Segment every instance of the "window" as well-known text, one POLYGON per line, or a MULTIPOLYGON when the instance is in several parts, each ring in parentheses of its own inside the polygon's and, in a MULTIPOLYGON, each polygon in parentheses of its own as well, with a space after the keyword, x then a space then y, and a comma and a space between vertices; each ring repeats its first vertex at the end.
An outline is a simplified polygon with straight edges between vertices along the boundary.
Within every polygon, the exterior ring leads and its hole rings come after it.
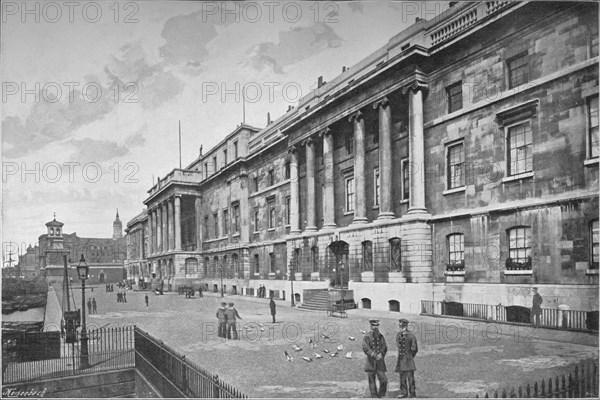
POLYGON ((204 220, 204 227, 205 233, 207 240, 209 237, 209 216, 207 215, 205 215, 204 220))
POLYGON ((207 179, 209 174, 208 164, 206 161, 204 164, 204 168, 205 176, 207 179))
POLYGON ((240 276, 238 275, 240 271, 239 270, 239 260, 237 252, 236 254, 235 252, 232 256, 233 271, 236 277, 240 276))
POLYGON ((290 225, 291 217, 291 197, 287 195, 285 203, 286 205, 286 219, 285 221, 286 225, 290 225))
POLYGON ((218 213, 213 213, 214 229, 214 236, 215 238, 219 237, 219 228, 218 217, 218 213))
POLYGON ((294 269, 294 272, 301 272, 301 248, 295 248, 294 251, 292 268, 294 269))
POLYGON ((350 212, 354 211, 354 189, 355 191, 354 183, 354 179, 355 178, 351 177, 350 178, 346 178, 345 183, 345 196, 346 202, 345 206, 346 208, 346 212, 350 212))
POLYGON ((216 276, 219 269, 219 260, 218 256, 215 256, 213 260, 213 276, 216 276))
POLYGON ((258 275, 260 273, 260 269, 259 256, 260 255, 256 254, 254 256, 254 274, 258 275))
POLYGON ((269 252, 270 264, 270 273, 274 274, 276 272, 276 268, 275 255, 272 251, 270 254, 269 252))
POLYGON ((217 158, 215 155, 213 158, 213 171, 216 172, 218 170, 217 165, 217 158))
POLYGON ((275 227, 275 204, 273 203, 269 203, 268 208, 269 206, 269 229, 274 229, 275 227))
POLYGON ((345 146, 349 155, 354 153, 354 137, 352 133, 346 135, 346 142, 345 146))
POLYGON ((234 151, 234 159, 237 159, 238 157, 238 141, 234 141, 233 143, 234 151))
POLYGON ((409 160, 410 159, 406 158, 401 161, 401 187, 402 193, 401 200, 409 200, 410 186, 410 177, 409 164, 409 160))
POLYGON ((529 227, 516 227, 508 230, 509 252, 509 257, 506 264, 507 269, 531 269, 531 233, 529 227))
POLYGON ((258 177, 254 177, 253 180, 253 186, 254 192, 258 191, 259 187, 259 182, 258 177))
POLYGON ((448 114, 456 111, 462 109, 462 81, 460 81, 451 85, 446 88, 446 92, 448 101, 448 114))
POLYGON ((511 176, 520 174, 532 171, 532 136, 531 125, 529 121, 513 125, 508 127, 507 142, 508 151, 507 164, 508 175, 511 176))
POLYGON ((207 276, 208 274, 208 268, 210 261, 209 257, 206 257, 204 260, 204 264, 203 268, 204 276, 207 276))
POLYGON ((240 210, 239 203, 236 203, 232 205, 233 215, 232 214, 233 222, 233 233, 239 233, 240 229, 239 222, 240 224, 240 210))
POLYGON ((222 214, 223 216, 223 235, 228 235, 229 231, 229 214, 227 209, 224 209, 222 214))
POLYGON ((459 188, 465 186, 464 165, 464 142, 448 145, 447 150, 447 189, 459 188))
POLYGON ((401 264, 401 239, 396 237, 389 240, 390 248, 390 267, 391 271, 398 272, 402 271, 401 264))
POLYGON ((254 232, 258 232, 259 230, 259 209, 258 207, 254 209, 254 232))
POLYGON ((599 158, 599 105, 598 103, 599 99, 598 95, 588 99, 587 107, 588 105, 588 158, 599 158))
POLYGON ((315 272, 319 272, 319 259, 318 248, 317 246, 313 246, 311 249, 312 261, 312 271, 315 272))
POLYGON ((447 239, 448 251, 448 259, 447 270, 451 271, 458 270, 464 270, 464 235, 460 233, 457 233, 448 235, 447 239))
POLYGON ((223 164, 226 165, 227 165, 228 161, 227 153, 227 149, 224 149, 223 152, 223 157, 224 159, 223 164))
POLYGON ((511 58, 508 62, 508 71, 509 89, 516 87, 525 83, 529 81, 529 62, 528 55, 526 52, 511 58))
POLYGON ((362 242, 362 263, 363 271, 373 271, 373 261, 372 242, 370 241, 366 241, 362 242))
POLYGON ((273 186, 275 182, 274 181, 274 172, 271 168, 268 173, 268 182, 269 186, 273 186))
POLYGON ((290 179, 291 174, 290 169, 290 162, 286 162, 285 165, 285 179, 290 179))
POLYGON ((379 205, 380 197, 380 178, 379 169, 375 169, 374 172, 374 205, 379 205))
POLYGON ((590 269, 599 269, 600 253, 600 245, 599 220, 594 220, 591 224, 591 230, 590 234, 591 242, 591 262, 590 269))

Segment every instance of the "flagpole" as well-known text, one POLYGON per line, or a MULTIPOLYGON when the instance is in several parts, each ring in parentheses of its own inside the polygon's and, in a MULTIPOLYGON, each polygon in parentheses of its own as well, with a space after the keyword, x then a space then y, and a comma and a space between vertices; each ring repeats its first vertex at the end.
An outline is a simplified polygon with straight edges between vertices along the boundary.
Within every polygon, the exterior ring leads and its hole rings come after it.
POLYGON ((181 170, 182 166, 181 151, 181 123, 179 119, 179 167, 181 170))
POLYGON ((242 123, 245 124, 245 98, 244 87, 242 87, 242 91, 243 107, 243 116, 242 123))

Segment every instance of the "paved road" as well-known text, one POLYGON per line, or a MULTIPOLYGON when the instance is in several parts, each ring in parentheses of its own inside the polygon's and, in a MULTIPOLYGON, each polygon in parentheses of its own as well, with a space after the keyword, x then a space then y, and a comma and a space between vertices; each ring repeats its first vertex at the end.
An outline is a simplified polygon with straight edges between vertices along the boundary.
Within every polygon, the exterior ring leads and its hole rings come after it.
POLYGON ((472 397, 477 393, 513 384, 522 384, 572 371, 571 364, 598 355, 598 335, 495 324, 368 310, 351 310, 347 319, 328 317, 323 313, 305 312, 290 308, 287 302, 277 302, 277 323, 272 325, 268 300, 227 295, 225 300, 234 302, 241 316, 241 341, 225 341, 217 337, 215 312, 221 300, 218 294, 207 293, 204 298, 190 299, 171 293, 159 297, 149 292, 150 306, 146 307, 144 301, 145 292, 127 292, 128 303, 116 303, 116 293, 106 293, 103 286, 89 293, 98 301, 98 314, 89 316, 88 322, 96 326, 135 324, 253 397, 367 397, 368 386, 363 368, 365 360, 360 330, 369 330, 368 320, 373 317, 381 319, 381 330, 387 340, 389 349, 386 359, 390 384, 388 397, 395 397, 399 392, 398 374, 393 372, 398 348, 394 342, 398 318, 408 318, 418 341, 420 350, 416 358, 417 369, 416 376, 418 397, 472 397), (332 351, 341 343, 343 350, 338 357, 327 356, 323 349, 332 351), (311 356, 316 351, 323 355, 323 359, 306 362, 300 356, 311 356), (285 362, 284 349, 295 357, 293 362, 285 362), (310 349, 308 342, 310 336, 318 345, 317 349, 310 349), (292 344, 298 344, 303 350, 299 352, 292 351, 292 344), (331 340, 323 340, 321 333, 331 336, 331 340), (350 351, 352 358, 344 357, 350 351), (263 324, 263 332, 257 326, 263 324))

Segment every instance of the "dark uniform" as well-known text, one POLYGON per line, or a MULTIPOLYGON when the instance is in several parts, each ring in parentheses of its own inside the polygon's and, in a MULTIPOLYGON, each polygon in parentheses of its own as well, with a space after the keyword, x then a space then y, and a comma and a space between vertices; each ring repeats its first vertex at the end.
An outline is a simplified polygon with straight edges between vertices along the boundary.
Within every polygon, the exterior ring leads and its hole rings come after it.
POLYGON ((398 347, 398 358, 395 372, 399 372, 400 376, 400 397, 406 397, 410 394, 410 397, 416 397, 416 394, 414 378, 414 372, 416 369, 414 358, 418 351, 418 347, 416 338, 412 333, 405 329, 408 325, 408 320, 400 318, 399 323, 402 331, 397 334, 396 340, 398 347))
POLYGON ((541 314, 542 314, 541 306, 543 302, 542 296, 538 293, 538 289, 537 288, 533 288, 534 294, 533 298, 532 311, 532 322, 536 325, 540 325, 541 314))
POLYGON ((276 314, 276 305, 272 297, 270 300, 270 309, 272 317, 272 322, 274 323, 276 322, 275 318, 276 314))
POLYGON ((218 337, 225 338, 226 336, 226 304, 227 303, 223 302, 217 311, 216 316, 218 319, 218 337))
POLYGON ((364 336, 363 343, 363 350, 367 356, 366 359, 365 370, 368 376, 368 380, 371 397, 384 397, 386 394, 388 381, 386 374, 386 366, 384 358, 387 351, 387 347, 385 339, 379 331, 379 320, 370 320, 371 327, 371 331, 364 336), (380 387, 378 392, 376 378, 379 379, 380 387))

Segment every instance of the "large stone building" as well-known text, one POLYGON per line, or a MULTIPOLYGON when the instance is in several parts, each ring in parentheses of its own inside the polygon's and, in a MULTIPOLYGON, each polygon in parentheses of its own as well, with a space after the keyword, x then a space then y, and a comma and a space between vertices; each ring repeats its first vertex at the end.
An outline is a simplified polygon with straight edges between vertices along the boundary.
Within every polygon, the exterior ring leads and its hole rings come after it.
POLYGON ((580 2, 459 2, 432 21, 420 20, 388 41, 385 46, 329 82, 323 82, 279 119, 260 129, 242 124, 185 169, 175 169, 152 187, 143 203, 147 206, 148 270, 170 285, 203 282, 211 289, 240 294, 254 294, 262 284, 275 296, 289 298, 292 282, 297 300, 312 289, 347 288, 361 307, 419 312, 421 300, 531 306, 531 287, 538 287, 548 309, 562 304, 581 311, 598 310, 598 4, 580 2))

